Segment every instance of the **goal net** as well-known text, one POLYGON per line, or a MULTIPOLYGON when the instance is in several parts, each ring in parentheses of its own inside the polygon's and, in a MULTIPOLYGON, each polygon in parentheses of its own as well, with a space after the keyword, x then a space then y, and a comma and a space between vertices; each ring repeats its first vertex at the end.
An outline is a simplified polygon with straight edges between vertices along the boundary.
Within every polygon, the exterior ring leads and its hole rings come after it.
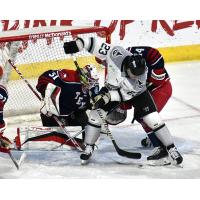
MULTIPOLYGON (((85 37, 99 37, 104 38, 108 43, 110 38, 109 32, 106 27, 66 27, 58 27, 43 27, 28 29, 0 32, 0 65, 3 66, 4 73, 0 83, 4 85, 8 88, 9 97, 4 110, 4 115, 5 117, 39 113, 41 103, 27 85, 20 77, 13 68, 8 61, 9 58, 35 90, 38 77, 44 72, 51 69, 61 69, 65 68, 70 69, 76 69, 72 57, 64 53, 63 45, 65 41, 69 41, 78 36, 85 37)), ((99 65, 93 56, 84 50, 76 54, 77 60, 81 68, 87 64, 94 64, 99 67, 99 65)))

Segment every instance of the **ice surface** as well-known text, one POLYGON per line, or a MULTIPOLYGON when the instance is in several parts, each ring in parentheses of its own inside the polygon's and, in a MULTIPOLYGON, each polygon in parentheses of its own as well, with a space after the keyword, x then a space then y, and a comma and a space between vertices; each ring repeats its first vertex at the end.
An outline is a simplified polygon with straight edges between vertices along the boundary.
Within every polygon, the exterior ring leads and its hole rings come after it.
MULTIPOLYGON (((127 178, 125 179, 139 178, 143 179, 150 178, 200 178, 200 96, 199 92, 200 80, 200 62, 186 62, 180 63, 167 64, 167 69, 169 72, 173 86, 173 96, 161 114, 172 134, 173 135, 178 148, 183 155, 184 159, 183 168, 179 168, 171 166, 159 167, 152 167, 148 166, 140 167, 132 162, 124 164, 120 164, 115 161, 123 161, 123 157, 118 156, 110 140, 107 136, 103 135, 99 141, 98 148, 95 152, 90 164, 86 166, 81 166, 79 157, 81 152, 68 150, 51 152, 28 152, 27 157, 20 170, 17 171, 9 158, 6 154, 0 154, 0 178, 11 178, 18 179, 41 178, 45 179, 54 178, 113 178, 127 178)), ((131 151, 142 151, 145 155, 150 154, 150 150, 143 149, 140 145, 140 140, 146 135, 138 123, 131 126, 132 111, 129 111, 127 120, 118 126, 110 127, 114 137, 120 148, 131 151)), ((20 124, 14 124, 18 122, 16 117, 13 122, 11 118, 7 118, 8 126, 5 134, 12 139, 15 135, 17 126, 37 125, 40 126, 40 122, 35 119, 35 115, 28 118, 33 119, 31 123, 25 120, 20 124)), ((19 159, 21 153, 15 151, 14 156, 19 159)))

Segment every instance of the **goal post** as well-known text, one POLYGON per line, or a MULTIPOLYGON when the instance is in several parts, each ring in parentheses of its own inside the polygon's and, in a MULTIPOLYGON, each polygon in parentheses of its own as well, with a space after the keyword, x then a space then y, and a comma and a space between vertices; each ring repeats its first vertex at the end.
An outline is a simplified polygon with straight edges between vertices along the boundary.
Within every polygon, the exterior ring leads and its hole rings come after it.
MULTIPOLYGON (((75 65, 71 56, 64 53, 63 45, 65 41, 69 41, 78 36, 83 37, 97 37, 102 39, 109 43, 111 39, 109 29, 106 27, 85 27, 63 26, 54 26, 50 27, 40 27, 28 29, 5 31, 0 33, 0 64, 4 69, 4 73, 0 83, 7 87, 9 96, 8 101, 5 106, 5 117, 39 113, 40 109, 40 103, 31 91, 10 65, 5 55, 9 56, 13 64, 19 69, 23 76, 27 79, 34 89, 37 83, 38 77, 44 72, 51 69, 51 70, 67 68, 68 69, 76 69, 75 65)), ((81 68, 87 64, 92 64, 99 65, 96 61, 95 57, 88 53, 88 52, 84 50, 76 54, 78 62, 81 68)))

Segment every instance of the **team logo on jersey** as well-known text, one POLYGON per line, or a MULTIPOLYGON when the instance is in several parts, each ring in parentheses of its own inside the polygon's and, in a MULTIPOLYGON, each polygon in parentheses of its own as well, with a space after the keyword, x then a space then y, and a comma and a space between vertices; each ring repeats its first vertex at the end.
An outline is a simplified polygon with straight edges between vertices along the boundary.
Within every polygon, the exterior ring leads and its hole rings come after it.
POLYGON ((149 112, 150 108, 149 110, 149 106, 146 107, 145 108, 144 106, 143 111, 148 112, 149 112))
POLYGON ((138 81, 138 87, 141 88, 143 87, 143 83, 139 80, 138 81))
POLYGON ((114 49, 112 52, 113 57, 123 56, 122 55, 122 54, 118 49, 114 49))
POLYGON ((133 96, 133 98, 136 94, 136 92, 132 91, 128 92, 127 93, 127 94, 133 96))
POLYGON ((134 50, 140 55, 142 55, 144 51, 144 49, 142 48, 138 48, 134 50))

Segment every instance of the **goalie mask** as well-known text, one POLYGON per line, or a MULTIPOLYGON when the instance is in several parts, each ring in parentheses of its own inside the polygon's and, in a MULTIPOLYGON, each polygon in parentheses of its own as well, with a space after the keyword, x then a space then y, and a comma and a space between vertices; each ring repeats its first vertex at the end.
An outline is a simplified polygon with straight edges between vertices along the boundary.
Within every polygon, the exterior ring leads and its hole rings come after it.
POLYGON ((81 69, 81 73, 79 74, 80 80, 80 81, 84 87, 85 86, 88 89, 90 89, 95 86, 98 85, 99 75, 97 70, 95 66, 91 64, 89 64, 87 65, 81 69))
POLYGON ((127 56, 124 61, 124 70, 128 76, 129 77, 134 79, 135 76, 139 76, 143 74, 145 72, 146 66, 146 62, 144 58, 142 56, 138 55, 135 55, 131 56, 127 56))

